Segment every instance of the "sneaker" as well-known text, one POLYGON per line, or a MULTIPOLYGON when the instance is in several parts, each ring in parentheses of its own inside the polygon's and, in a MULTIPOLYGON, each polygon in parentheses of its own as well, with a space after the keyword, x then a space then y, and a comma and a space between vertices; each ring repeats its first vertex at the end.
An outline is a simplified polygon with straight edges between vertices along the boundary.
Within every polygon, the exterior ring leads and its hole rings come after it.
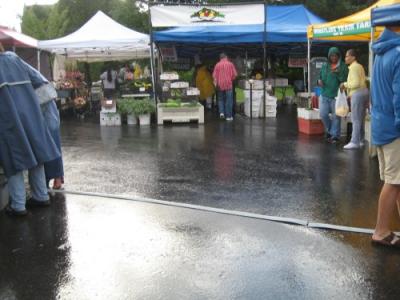
POLYGON ((26 209, 21 211, 14 210, 10 205, 7 205, 6 209, 5 207, 5 212, 8 216, 15 217, 22 217, 27 215, 28 213, 26 209))
POLYGON ((26 207, 30 208, 39 207, 46 207, 50 206, 50 200, 42 201, 37 200, 33 198, 31 198, 26 201, 26 207))
POLYGON ((229 117, 225 119, 227 120, 225 121, 233 121, 233 117, 229 117))
POLYGON ((224 119, 225 117, 225 116, 222 112, 220 115, 220 119, 224 119))
POLYGON ((354 143, 351 142, 349 143, 343 147, 343 149, 348 150, 354 149, 358 149, 360 146, 354 143))
POLYGON ((364 147, 365 145, 365 141, 361 141, 359 145, 360 147, 364 147))

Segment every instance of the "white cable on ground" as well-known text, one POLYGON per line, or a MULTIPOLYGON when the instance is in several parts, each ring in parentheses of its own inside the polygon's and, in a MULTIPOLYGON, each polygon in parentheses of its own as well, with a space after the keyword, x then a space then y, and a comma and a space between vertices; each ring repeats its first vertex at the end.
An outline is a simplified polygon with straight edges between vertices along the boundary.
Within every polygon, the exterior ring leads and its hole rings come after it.
POLYGON ((161 200, 142 197, 128 197, 102 193, 82 192, 62 190, 50 190, 51 192, 76 195, 109 198, 121 200, 132 201, 156 204, 190 209, 215 213, 237 216, 271 221, 276 222, 303 226, 316 229, 323 229, 356 233, 371 234, 375 231, 372 229, 344 226, 329 224, 309 222, 305 220, 298 219, 264 215, 253 213, 239 211, 223 209, 205 206, 161 200))

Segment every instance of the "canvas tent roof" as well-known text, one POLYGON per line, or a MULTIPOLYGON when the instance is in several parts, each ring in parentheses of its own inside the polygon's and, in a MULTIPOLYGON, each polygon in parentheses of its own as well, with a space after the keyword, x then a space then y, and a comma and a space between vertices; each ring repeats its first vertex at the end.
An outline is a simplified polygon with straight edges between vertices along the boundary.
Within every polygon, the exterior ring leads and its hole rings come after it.
MULTIPOLYGON (((258 24, 256 25, 242 25, 198 26, 191 26, 177 27, 169 30, 154 32, 154 42, 194 43, 213 44, 231 44, 254 43, 263 43, 264 24, 258 24)), ((307 42, 307 26, 311 24, 320 23, 324 22, 324 20, 315 15, 302 5, 289 5, 285 6, 265 6, 267 17, 267 42, 272 43, 307 42)))
POLYGON ((382 7, 376 8, 372 10, 371 19, 373 27, 374 26, 396 25, 400 25, 400 4, 395 4, 397 5, 393 5, 382 7))
POLYGON ((31 37, 21 33, 15 31, 6 27, 0 26, 0 41, 3 45, 21 47, 33 48, 37 48, 38 46, 38 41, 35 39, 31 37))
MULTIPOLYGON (((344 41, 369 41, 371 38, 371 11, 373 8, 386 6, 398 3, 400 3, 400 0, 381 0, 373 5, 355 14, 330 22, 322 24, 314 24, 308 27, 308 38, 313 39, 327 40, 344 41)), ((376 35, 377 37, 381 32, 382 28, 377 28, 376 35)))
POLYGON ((87 61, 113 60, 135 58, 144 58, 150 56, 149 35, 132 30, 118 23, 99 10, 93 17, 89 20, 78 30, 64 37, 52 40, 42 41, 38 41, 38 48, 50 51, 54 53, 67 55, 70 58, 87 61))

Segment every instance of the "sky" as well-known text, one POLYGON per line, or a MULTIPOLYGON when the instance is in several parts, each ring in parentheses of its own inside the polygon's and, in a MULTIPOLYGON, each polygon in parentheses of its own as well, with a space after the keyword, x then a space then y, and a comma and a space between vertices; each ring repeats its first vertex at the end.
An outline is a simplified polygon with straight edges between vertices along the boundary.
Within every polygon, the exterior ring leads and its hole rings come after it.
POLYGON ((18 17, 22 15, 24 5, 43 4, 54 4, 59 0, 0 0, 0 25, 1 25, 16 29, 18 31, 20 31, 20 17, 18 17))

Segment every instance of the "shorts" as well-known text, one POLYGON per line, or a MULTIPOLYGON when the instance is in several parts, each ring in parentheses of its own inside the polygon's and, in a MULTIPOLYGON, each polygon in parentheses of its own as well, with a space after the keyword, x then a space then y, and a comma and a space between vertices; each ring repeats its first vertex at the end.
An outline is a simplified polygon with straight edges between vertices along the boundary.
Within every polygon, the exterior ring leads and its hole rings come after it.
POLYGON ((400 185, 400 138, 399 138, 388 144, 377 147, 377 150, 379 162, 380 176, 381 180, 388 184, 400 185))

